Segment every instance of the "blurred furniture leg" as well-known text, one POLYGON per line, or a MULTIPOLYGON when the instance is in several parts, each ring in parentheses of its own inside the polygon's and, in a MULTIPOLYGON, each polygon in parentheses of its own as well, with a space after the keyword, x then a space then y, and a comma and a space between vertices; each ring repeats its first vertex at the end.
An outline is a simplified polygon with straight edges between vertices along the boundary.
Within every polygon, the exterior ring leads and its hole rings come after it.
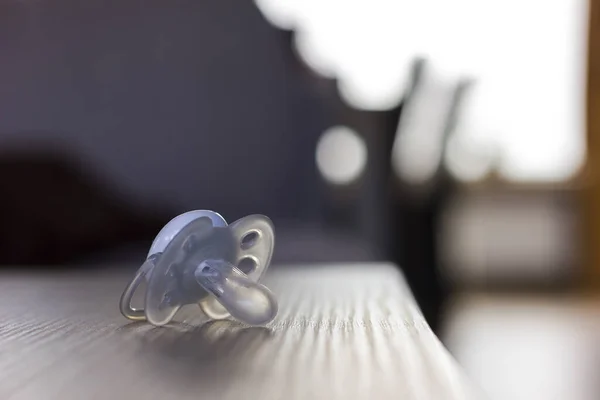
POLYGON ((583 245, 585 257, 585 268, 582 281, 587 288, 597 291, 600 287, 600 146, 600 3, 596 1, 590 1, 590 15, 588 49, 587 135, 587 146, 588 150, 586 167, 583 177, 583 204, 584 216, 583 220, 586 241, 583 245))

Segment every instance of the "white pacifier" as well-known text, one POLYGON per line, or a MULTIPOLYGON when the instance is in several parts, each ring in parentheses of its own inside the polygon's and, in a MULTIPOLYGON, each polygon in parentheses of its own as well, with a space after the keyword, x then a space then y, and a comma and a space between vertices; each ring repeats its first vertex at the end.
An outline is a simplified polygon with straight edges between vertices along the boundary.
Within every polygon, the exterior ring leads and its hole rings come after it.
POLYGON ((274 228, 270 219, 262 215, 251 215, 238 220, 229 225, 221 215, 212 211, 196 210, 179 215, 164 226, 153 242, 146 260, 123 292, 120 302, 121 313, 130 320, 143 321, 159 326, 169 323, 180 308, 187 304, 198 304, 201 310, 211 319, 224 319, 230 317, 250 325, 263 325, 273 320, 278 310, 277 302, 270 290, 259 282, 269 267, 274 247, 274 228), (136 309, 131 306, 131 299, 144 278, 147 283, 144 309, 136 309))

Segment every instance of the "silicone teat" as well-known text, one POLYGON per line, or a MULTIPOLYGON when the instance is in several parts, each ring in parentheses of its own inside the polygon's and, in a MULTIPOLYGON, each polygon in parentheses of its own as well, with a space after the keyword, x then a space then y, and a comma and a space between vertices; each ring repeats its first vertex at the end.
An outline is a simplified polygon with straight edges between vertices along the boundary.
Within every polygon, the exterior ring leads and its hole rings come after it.
POLYGON ((215 296, 221 305, 236 319, 250 325, 263 325, 273 320, 277 313, 277 303, 271 291, 263 285, 254 282, 234 265, 222 260, 205 260, 195 271, 196 280, 203 288, 215 296))
POLYGON ((126 318, 137 320, 146 320, 155 325, 166 325, 183 305, 196 303, 211 318, 226 318, 230 316, 244 323, 252 325, 263 325, 273 320, 277 313, 277 303, 272 293, 264 286, 258 283, 269 266, 274 246, 274 235, 272 223, 266 216, 252 215, 241 219, 228 226, 224 219, 217 213, 200 210, 182 214, 171 221, 162 229, 153 243, 147 259, 124 292, 121 301, 121 311, 126 318), (144 310, 133 309, 130 304, 134 292, 145 275, 148 284, 144 310))

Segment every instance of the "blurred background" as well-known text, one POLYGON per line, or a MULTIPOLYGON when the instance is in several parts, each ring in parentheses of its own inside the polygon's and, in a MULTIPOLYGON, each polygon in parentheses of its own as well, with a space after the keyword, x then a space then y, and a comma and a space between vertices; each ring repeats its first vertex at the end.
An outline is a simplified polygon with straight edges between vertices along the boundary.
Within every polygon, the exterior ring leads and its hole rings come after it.
POLYGON ((307 263, 394 261, 403 271, 429 323, 471 377, 495 399, 596 399, 600 397, 600 296, 600 180, 600 9, 594 0, 419 0, 273 0, 204 2, 195 0, 4 0, 0 6, 0 266, 23 269, 134 268, 142 262, 153 237, 172 216, 193 209, 214 209, 231 221, 251 213, 267 214, 274 220, 278 236, 274 268, 307 263))

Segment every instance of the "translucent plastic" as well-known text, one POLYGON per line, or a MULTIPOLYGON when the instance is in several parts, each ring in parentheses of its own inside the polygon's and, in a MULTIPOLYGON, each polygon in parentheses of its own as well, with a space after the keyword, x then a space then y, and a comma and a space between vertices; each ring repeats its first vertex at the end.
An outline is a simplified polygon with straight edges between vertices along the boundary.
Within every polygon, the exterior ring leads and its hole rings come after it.
POLYGON ((174 218, 161 229, 154 240, 148 253, 148 257, 149 257, 156 253, 163 252, 166 247, 181 230, 192 221, 204 217, 209 218, 215 227, 226 227, 227 223, 221 215, 215 212, 207 210, 194 210, 181 214, 174 218))
POLYGON ((263 285, 253 282, 243 272, 233 265, 223 260, 205 260, 195 271, 196 280, 203 288, 215 296, 223 307, 236 319, 250 325, 263 325, 274 319, 278 310, 277 302, 269 289, 263 285))
POLYGON ((121 301, 121 311, 126 318, 138 320, 145 319, 155 325, 168 324, 182 306, 188 304, 198 304, 201 310, 211 318, 226 318, 230 316, 242 322, 252 325, 262 325, 271 321, 277 314, 277 303, 272 293, 258 282, 264 275, 270 263, 274 245, 274 233, 271 221, 263 215, 252 215, 241 219, 228 226, 226 222, 219 214, 204 210, 199 210, 180 215, 168 223, 157 236, 150 250, 148 259, 124 292, 121 301), (133 293, 144 276, 147 282, 144 310, 133 309, 130 304, 133 293))

